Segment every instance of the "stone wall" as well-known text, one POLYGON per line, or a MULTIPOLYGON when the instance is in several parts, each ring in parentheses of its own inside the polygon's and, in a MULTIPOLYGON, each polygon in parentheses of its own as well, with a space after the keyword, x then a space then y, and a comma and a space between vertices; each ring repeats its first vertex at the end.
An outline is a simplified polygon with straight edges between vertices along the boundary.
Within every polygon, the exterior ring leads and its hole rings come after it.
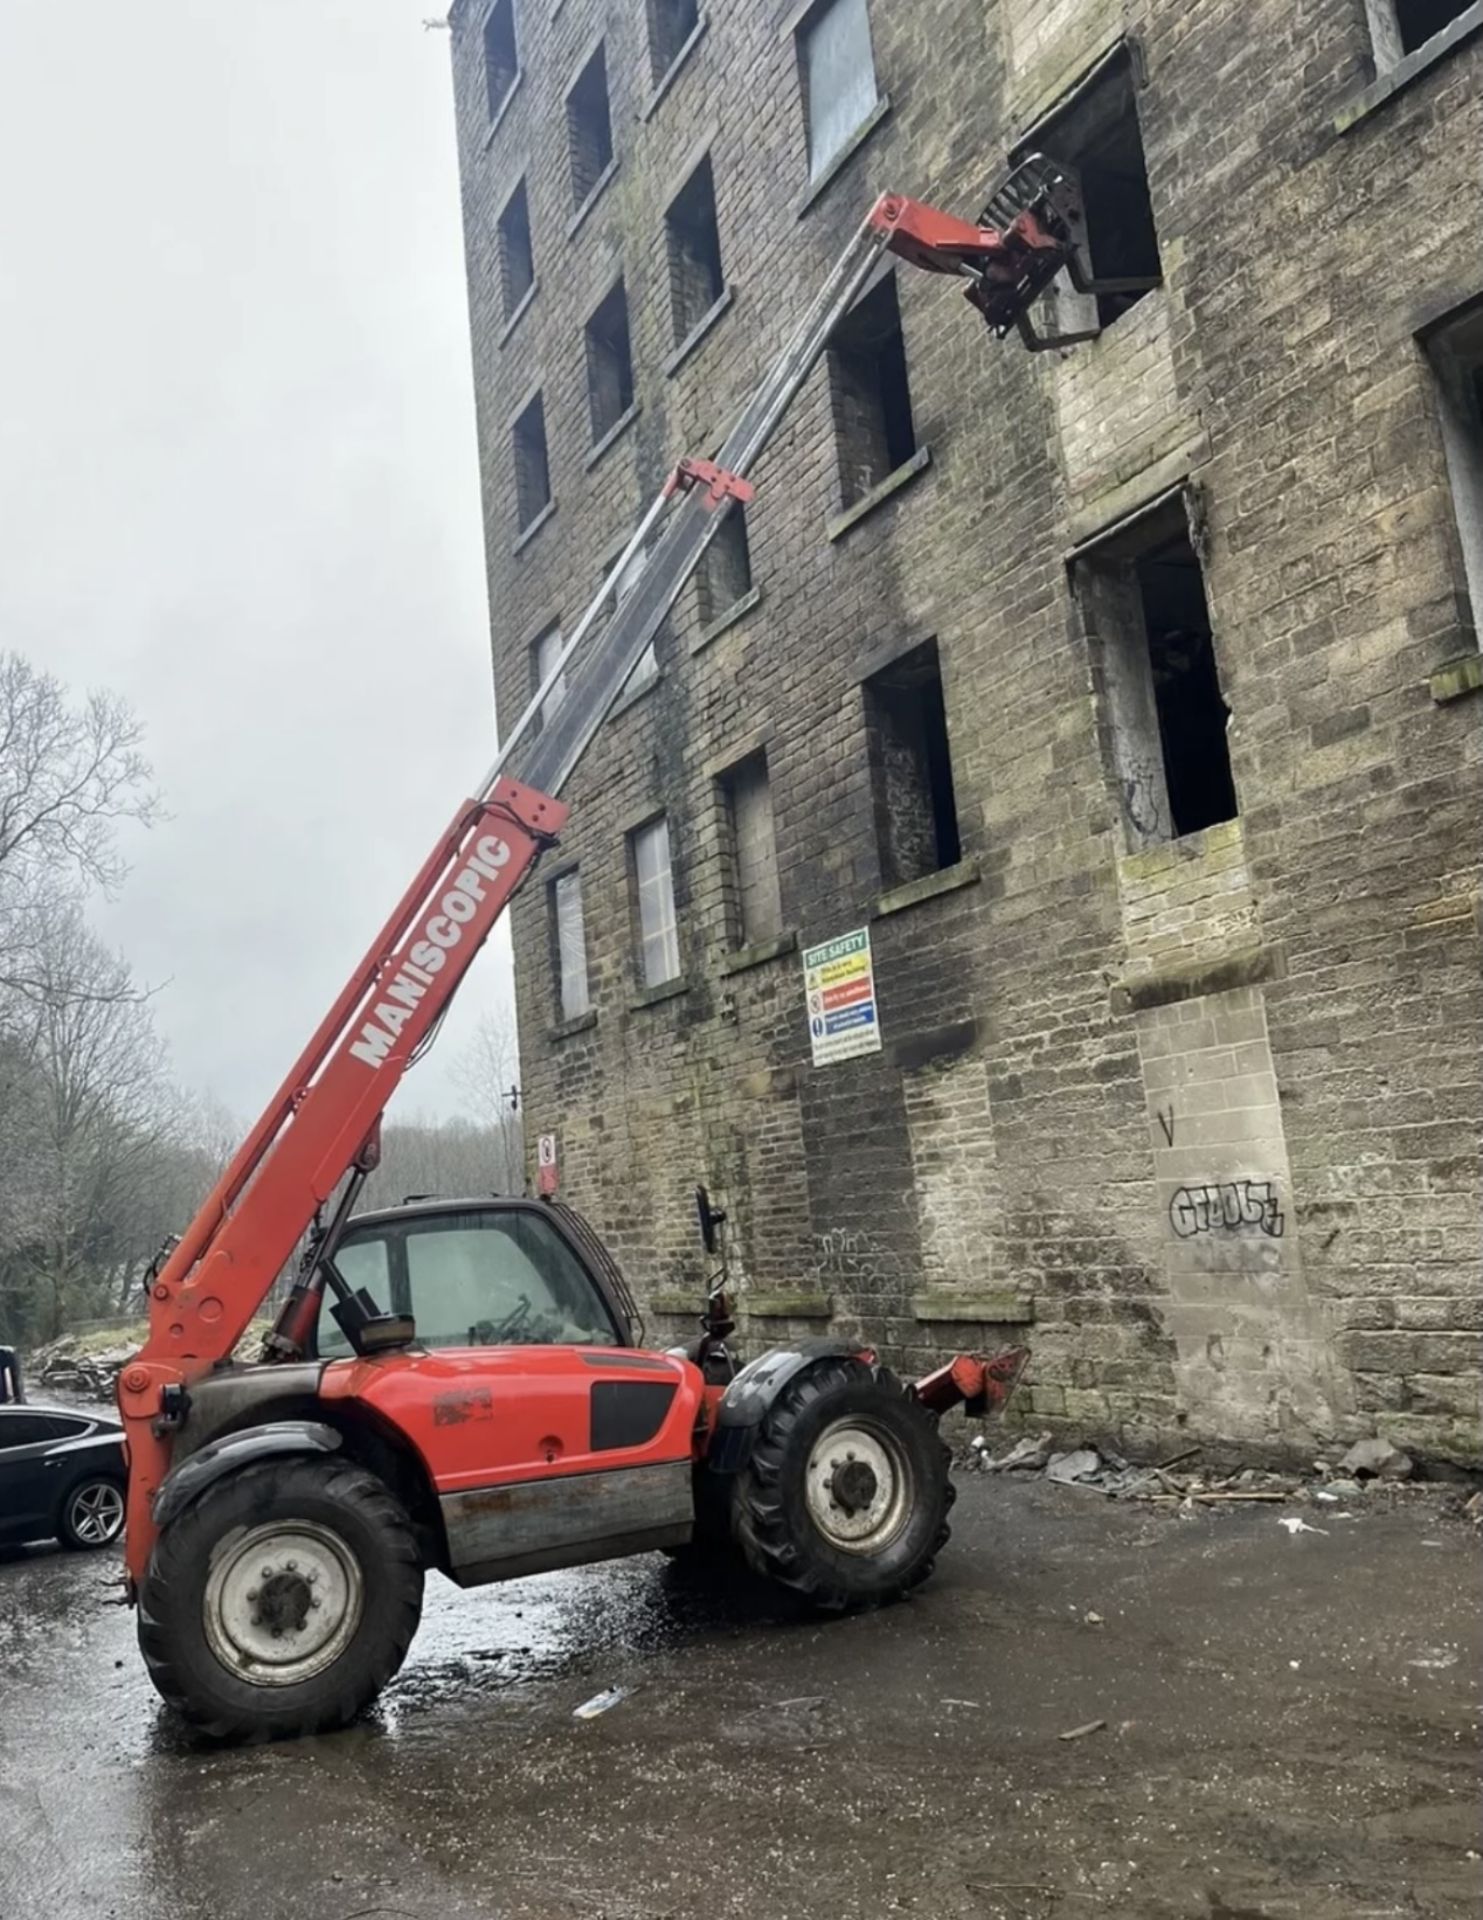
POLYGON ((1004 157, 1122 37, 1129 40, 1164 282, 1082 347, 1038 356, 992 340, 944 280, 900 269, 897 283, 919 454, 864 516, 846 517, 826 369, 817 369, 759 467, 747 521, 753 588, 729 622, 687 588, 660 642, 658 679, 616 714, 568 789, 576 812, 558 856, 582 869, 593 1013, 559 1026, 541 880, 514 910, 524 1089, 530 1130, 560 1135, 563 1189, 612 1242, 661 1339, 681 1331, 703 1274, 689 1191, 702 1178, 729 1209, 752 1342, 833 1324, 880 1341, 903 1367, 1028 1330, 1035 1356, 1019 1417, 1148 1447, 1185 1433, 1281 1454, 1374 1429, 1436 1456, 1478 1457, 1480 1015, 1478 704, 1477 653, 1432 377, 1417 330, 1483 290, 1483 36, 1466 35, 1385 97, 1375 87, 1364 0, 1127 0, 924 0, 870 9, 880 106, 832 176, 809 188, 792 7, 711 5, 679 67, 655 90, 641 8, 599 0, 516 0, 522 77, 492 130, 481 59, 482 0, 458 0, 452 22, 497 689, 506 716, 528 698, 532 638, 578 618, 597 573, 677 455, 710 450, 875 193, 891 187, 973 214, 1004 157), (1182 489, 1213 631, 1240 820, 1146 847, 1124 815, 1079 554, 1182 489), (941 662, 963 859, 925 882, 886 891, 861 683, 930 638, 941 662), (767 753, 785 934, 735 953, 716 775, 760 747, 767 753), (798 948, 870 926, 885 1047, 827 1068, 811 1065, 798 948), (658 998, 638 988, 624 833, 662 809, 671 821, 684 979, 658 998), (726 291, 688 343, 674 340, 664 211, 709 150, 726 291), (581 324, 621 270, 628 297, 637 403, 616 434, 592 448, 581 324), (571 204, 562 98, 601 36, 613 95, 614 167, 585 209, 571 204), (543 392, 555 508, 533 536, 517 541, 509 420, 537 387, 543 392), (501 304, 494 220, 522 175, 530 197, 536 291, 513 324, 501 304))

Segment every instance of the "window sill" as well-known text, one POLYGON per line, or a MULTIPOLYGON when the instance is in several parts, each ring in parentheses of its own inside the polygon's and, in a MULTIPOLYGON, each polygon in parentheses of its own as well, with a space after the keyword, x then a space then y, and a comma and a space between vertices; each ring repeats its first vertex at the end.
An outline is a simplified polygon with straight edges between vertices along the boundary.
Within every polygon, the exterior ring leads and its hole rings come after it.
POLYGON ((523 66, 516 74, 495 113, 481 143, 481 152, 487 153, 496 135, 521 87, 524 77, 523 66))
POLYGON ((571 217, 566 228, 566 236, 569 240, 577 233, 615 175, 619 164, 618 155, 613 156, 598 176, 586 198, 571 217))
POLYGON ((826 536, 831 543, 838 540, 931 465, 931 448, 923 445, 911 457, 857 501, 829 520, 826 526, 826 536))
POLYGON ((833 1304, 831 1295, 799 1292, 747 1292, 735 1297, 735 1303, 748 1318, 817 1319, 827 1321, 832 1317, 833 1304))
POLYGON ((518 534, 512 546, 512 554, 519 554, 529 544, 555 513, 557 504, 554 495, 535 517, 518 534))
POLYGON ((507 343, 518 324, 532 303, 537 293, 539 282, 534 278, 505 322, 501 331, 497 338, 497 347, 502 349, 507 343))
POLYGON ((920 1322, 945 1322, 991 1324, 1028 1324, 1035 1320, 1033 1300, 1029 1295, 1011 1291, 981 1293, 971 1290, 953 1290, 944 1287, 914 1296, 912 1302, 913 1315, 920 1322))
POLYGON ((832 158, 818 177, 811 180, 796 208, 796 217, 802 218, 825 192, 891 111, 890 95, 881 94, 870 112, 842 148, 832 158))
POLYGON ((654 88, 646 104, 641 108, 639 116, 641 122, 647 122, 667 95, 695 48, 707 30, 709 15, 701 14, 691 32, 654 88))
POLYGON ((637 992, 630 1002, 630 1009, 634 1011, 646 1009, 686 994, 690 989, 690 982, 683 975, 675 979, 637 992))
POLYGON ((663 365, 664 374, 668 377, 675 374, 707 336, 711 330, 733 303, 734 295, 731 287, 727 286, 680 344, 672 352, 663 365))
POLYGON ((923 876, 880 895, 874 903, 873 918, 883 918, 911 908, 926 900, 976 884, 981 877, 978 859, 966 858, 949 867, 923 876))
POLYGON ((562 1021, 548 1028, 546 1036, 548 1042, 559 1043, 596 1027, 598 1019, 597 1009, 590 1009, 585 1013, 562 1021))
POLYGON ((734 602, 716 619, 703 628, 691 644, 689 650, 692 657, 701 652, 758 606, 762 597, 760 588, 754 587, 734 602))
POLYGON ((591 471, 607 452, 635 421, 641 410, 641 403, 635 400, 605 432, 584 457, 584 470, 591 471))
POLYGON ((722 959, 721 970, 724 975, 738 974, 797 951, 797 930, 788 930, 768 941, 756 943, 730 952, 722 959))
POLYGON ((1439 705, 1460 699, 1483 686, 1483 653, 1474 652, 1448 662, 1430 674, 1429 684, 1432 700, 1439 705))
POLYGON ((1461 13, 1443 29, 1373 81, 1335 114, 1332 125, 1339 135, 1349 131, 1453 53, 1483 27, 1483 0, 1476 0, 1474 4, 1461 13))

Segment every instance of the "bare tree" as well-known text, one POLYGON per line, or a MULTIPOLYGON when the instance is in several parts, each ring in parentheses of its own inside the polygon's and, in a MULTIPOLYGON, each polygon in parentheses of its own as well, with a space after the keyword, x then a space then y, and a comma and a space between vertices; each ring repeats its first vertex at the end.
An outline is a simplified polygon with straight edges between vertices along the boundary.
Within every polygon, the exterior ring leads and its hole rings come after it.
POLYGON ((450 1077, 474 1116, 495 1136, 497 1143, 495 1185, 500 1192, 517 1193, 524 1189, 524 1133, 519 1111, 519 1070, 518 1045, 512 1020, 507 1015, 485 1014, 480 1018, 470 1043, 452 1065, 450 1077))

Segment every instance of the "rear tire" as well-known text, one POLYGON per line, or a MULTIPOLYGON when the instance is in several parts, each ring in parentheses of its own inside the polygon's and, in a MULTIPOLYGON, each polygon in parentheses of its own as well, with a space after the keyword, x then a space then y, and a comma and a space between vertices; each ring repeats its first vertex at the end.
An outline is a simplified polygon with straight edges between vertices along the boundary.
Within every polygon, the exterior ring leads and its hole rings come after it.
POLYGON ((399 1669, 420 1619, 424 1573, 412 1529, 403 1510, 379 1478, 348 1461, 293 1457, 249 1466, 215 1484, 166 1527, 155 1546, 139 1599, 138 1640, 153 1683, 168 1704, 209 1735, 230 1741, 314 1734, 344 1726, 366 1707, 399 1669))
POLYGON ((927 1578, 950 1532, 945 1519, 956 1493, 948 1476, 951 1453, 940 1439, 935 1416, 906 1391, 892 1373, 839 1358, 814 1366, 786 1386, 761 1425, 748 1467, 738 1476, 733 1517, 737 1539, 751 1568, 827 1609, 878 1604, 898 1597, 927 1578))

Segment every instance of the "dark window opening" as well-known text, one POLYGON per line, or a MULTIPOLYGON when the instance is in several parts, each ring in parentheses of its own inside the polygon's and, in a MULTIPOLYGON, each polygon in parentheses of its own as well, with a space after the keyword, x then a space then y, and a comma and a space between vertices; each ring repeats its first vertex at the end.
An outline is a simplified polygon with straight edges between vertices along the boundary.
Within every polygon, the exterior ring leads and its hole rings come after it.
POLYGON ((839 460, 842 502, 848 508, 912 457, 917 449, 895 278, 889 275, 857 304, 836 331, 829 348, 831 400, 839 460))
POLYGON ((1474 625, 1483 635, 1483 304, 1480 300, 1430 333, 1425 342, 1426 352, 1435 377, 1448 479, 1474 625))
POLYGON ((611 119, 604 47, 599 45, 574 85, 566 100, 569 156, 574 206, 582 208, 613 158, 611 119))
POLYGON ((593 442, 600 441, 618 422, 634 403, 634 384, 628 310, 624 283, 620 278, 592 315, 585 328, 587 380, 593 442))
POLYGON ((491 120, 497 116, 519 75, 518 53, 514 17, 514 0, 497 0, 486 20, 484 30, 484 54, 489 113, 491 120))
MULTIPOLYGON (((1035 144, 1056 161, 1075 167, 1080 177, 1092 274, 1098 278, 1160 278, 1162 271, 1130 61, 1124 56, 1095 81, 1074 104, 1036 136, 1035 144)), ((1143 297, 1145 289, 1095 295, 1098 323, 1105 328, 1143 297)))
POLYGON ((697 0, 648 0, 648 19, 652 77, 656 82, 662 79, 682 50, 698 25, 699 11, 697 0))
POLYGON ((1423 45, 1466 11, 1472 0, 1394 0, 1394 11, 1402 57, 1423 45))
POLYGON ((711 161, 708 155, 697 167, 668 210, 665 221, 674 337, 677 343, 684 342, 725 290, 711 161))
POLYGON ((513 316, 535 281, 529 205, 526 184, 522 180, 508 201, 497 222, 498 254, 503 313, 507 320, 513 316))
POLYGON ((728 509, 702 556, 697 572, 699 614, 702 626, 708 626, 723 615, 751 590, 752 580, 750 556, 743 506, 734 503, 728 509))
POLYGON ((958 863, 962 853, 937 644, 934 640, 919 647, 864 683, 866 729, 883 884, 888 890, 958 863))
POLYGON ((720 784, 726 829, 728 934, 732 947, 752 946, 777 937, 783 926, 772 800, 766 754, 760 751, 743 760, 721 777, 720 784))
POLYGON ((513 439, 518 527, 523 530, 531 524, 549 503, 551 496, 543 397, 538 393, 516 419, 513 429, 513 439))

